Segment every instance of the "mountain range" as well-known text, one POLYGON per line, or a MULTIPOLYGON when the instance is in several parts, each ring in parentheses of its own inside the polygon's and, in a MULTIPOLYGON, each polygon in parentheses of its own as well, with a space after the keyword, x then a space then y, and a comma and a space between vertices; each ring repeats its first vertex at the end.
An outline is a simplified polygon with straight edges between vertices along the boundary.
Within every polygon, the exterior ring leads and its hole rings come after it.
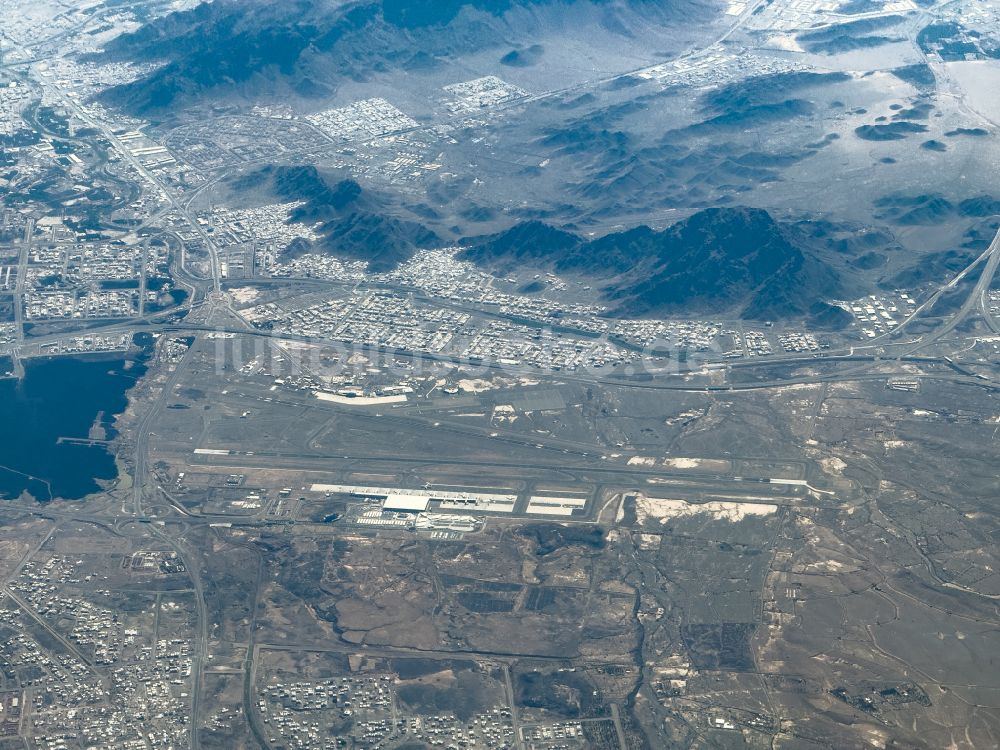
POLYGON ((140 79, 110 88, 103 95, 107 101, 135 114, 164 117, 171 109, 196 103, 210 93, 214 100, 241 93, 255 100, 278 96, 313 99, 331 97, 344 80, 363 81, 380 72, 426 70, 461 55, 497 49, 497 64, 522 67, 541 63, 545 48, 536 42, 548 32, 557 32, 569 21, 583 28, 595 25, 601 34, 627 38, 649 29, 666 26, 680 18, 705 17, 709 5, 699 0, 352 0, 287 0, 276 4, 258 0, 217 0, 152 20, 135 31, 117 37, 96 57, 100 61, 160 62, 162 66, 140 79))
MULTIPOLYGON (((661 231, 642 226, 590 239, 540 221, 524 221, 498 233, 461 239, 461 258, 503 275, 517 268, 543 269, 591 280, 619 316, 720 313, 752 319, 774 319, 823 315, 829 312, 823 300, 842 297, 854 291, 848 262, 868 247, 848 248, 843 238, 834 244, 830 228, 807 223, 778 221, 762 209, 739 207, 704 208, 661 231)), ((287 252, 321 251, 337 257, 368 261, 370 271, 387 271, 410 257, 419 249, 451 244, 387 196, 338 173, 323 173, 313 166, 268 166, 229 181, 233 195, 259 193, 270 199, 299 203, 289 220, 310 225, 323 238, 313 247, 297 241, 287 252)))

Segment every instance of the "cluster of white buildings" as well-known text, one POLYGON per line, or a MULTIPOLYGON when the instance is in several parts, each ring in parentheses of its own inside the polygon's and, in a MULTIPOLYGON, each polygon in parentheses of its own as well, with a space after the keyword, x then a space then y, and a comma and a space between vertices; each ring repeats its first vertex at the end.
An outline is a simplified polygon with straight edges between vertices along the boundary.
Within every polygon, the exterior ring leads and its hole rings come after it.
POLYGON ((542 329, 533 329, 503 320, 489 320, 484 323, 461 353, 466 358, 504 365, 530 366, 545 370, 575 370, 586 367, 614 366, 634 360, 637 355, 602 339, 577 338, 542 329))
POLYGON ((49 356, 55 354, 81 354, 101 352, 126 352, 132 344, 132 333, 120 333, 98 334, 87 333, 74 336, 68 336, 38 345, 38 354, 42 356, 49 356))
POLYGON ((272 742, 282 742, 297 750, 309 750, 344 747, 328 732, 331 724, 351 727, 339 735, 351 742, 351 747, 383 747, 408 742, 421 742, 433 747, 452 748, 464 747, 502 750, 515 747, 515 740, 511 713, 508 707, 497 707, 462 722, 452 714, 410 715, 405 713, 396 693, 397 678, 389 674, 374 674, 366 676, 347 676, 314 681, 272 682, 261 690, 258 707, 272 742))
POLYGON ((611 335, 637 346, 683 350, 705 351, 712 348, 721 330, 721 324, 713 321, 627 320, 613 322, 608 329, 611 335))
POLYGON ((744 337, 746 350, 747 355, 752 357, 757 356, 765 356, 773 353, 773 348, 767 336, 762 331, 745 331, 744 337))
POLYGON ((916 302, 908 292, 898 291, 890 295, 873 295, 846 303, 841 304, 852 313, 863 334, 869 339, 885 333, 898 326, 899 322, 914 311, 916 307, 916 302))
POLYGON ((21 114, 31 100, 31 92, 29 88, 14 81, 9 81, 0 75, 0 138, 12 136, 26 127, 21 114))
MULTIPOLYGON (((9 588, 47 629, 60 632, 72 649, 41 644, 23 625, 20 607, 11 607, 0 594, 0 621, 18 634, 7 641, 3 656, 31 697, 31 708, 20 733, 33 738, 34 747, 52 749, 85 746, 168 750, 188 747, 192 658, 190 635, 176 632, 153 643, 145 627, 139 628, 138 619, 152 626, 153 612, 137 612, 127 618, 91 600, 68 593, 75 586, 94 585, 97 596, 110 596, 110 590, 98 590, 99 581, 77 560, 59 555, 27 562, 9 588)), ((168 609, 180 607, 167 599, 160 605, 168 609)))
POLYGON ((713 51, 696 57, 683 57, 643 69, 635 73, 637 77, 656 81, 665 86, 679 86, 702 87, 721 84, 750 76, 766 75, 804 69, 802 65, 780 58, 765 57, 750 50, 732 50, 719 47, 713 51))
POLYGON ((782 348, 785 352, 794 353, 809 351, 813 352, 819 351, 821 347, 815 335, 801 331, 788 331, 779 336, 779 342, 782 348))
POLYGON ((383 98, 378 97, 359 101, 344 107, 322 111, 309 116, 306 119, 334 139, 346 141, 376 137, 417 127, 418 123, 383 98))
POLYGON ((534 725, 522 728, 521 734, 527 750, 575 750, 589 746, 581 722, 559 722, 554 724, 534 725))
POLYGON ((453 113, 468 112, 500 105, 528 97, 528 92, 495 76, 487 76, 446 86, 443 89, 454 98, 447 103, 448 110, 453 113))
POLYGON ((18 335, 17 325, 13 323, 0 323, 0 347, 9 346, 17 341, 17 333, 18 335))
POLYGON ((303 308, 278 313, 274 305, 259 306, 244 313, 244 317, 258 326, 268 325, 276 333, 340 340, 362 345, 402 349, 408 351, 437 353, 445 349, 452 339, 470 320, 469 314, 458 311, 415 304, 411 299, 386 292, 370 292, 365 294, 353 293, 348 300, 330 300, 303 308))
POLYGON ((88 291, 81 292, 65 291, 42 291, 34 289, 24 293, 24 318, 29 321, 96 318, 126 318, 134 316, 137 311, 138 294, 135 290, 88 291))
POLYGON ((343 260, 330 256, 310 253, 294 258, 277 261, 278 254, 271 248, 266 248, 257 252, 256 265, 258 269, 267 271, 273 278, 311 278, 335 281, 346 281, 353 282, 362 281, 368 278, 366 261, 343 260))

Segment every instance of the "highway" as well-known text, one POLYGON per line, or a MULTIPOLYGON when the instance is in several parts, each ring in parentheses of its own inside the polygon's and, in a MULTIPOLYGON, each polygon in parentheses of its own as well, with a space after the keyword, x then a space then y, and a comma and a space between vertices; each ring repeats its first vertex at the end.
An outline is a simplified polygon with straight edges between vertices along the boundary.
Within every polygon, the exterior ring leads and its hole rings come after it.
POLYGON ((920 336, 915 342, 905 345, 898 355, 901 357, 923 349, 943 339, 951 333, 976 309, 980 311, 991 329, 997 330, 996 325, 988 311, 986 299, 1000 263, 1000 229, 989 246, 971 263, 933 293, 891 332, 876 339, 883 340, 900 335, 906 326, 919 319, 931 310, 942 296, 954 290, 982 263, 984 264, 976 283, 960 307, 935 329, 920 336))
POLYGON ((179 198, 142 164, 120 140, 109 125, 94 117, 63 90, 52 83, 46 81, 45 86, 57 96, 66 108, 73 112, 76 117, 100 132, 116 150, 122 159, 128 163, 183 217, 202 240, 210 255, 213 291, 217 295, 221 294, 220 278, 221 274, 217 248, 209 235, 179 198))
MULTIPOLYGON (((935 342, 948 335, 975 309, 985 310, 985 301, 988 291, 991 287, 1000 262, 1000 229, 984 254, 986 258, 986 264, 976 284, 958 311, 943 325, 924 338, 918 349, 935 342)), ((954 285, 954 279, 950 286, 954 285)), ((987 320, 991 317, 987 314, 987 320)))

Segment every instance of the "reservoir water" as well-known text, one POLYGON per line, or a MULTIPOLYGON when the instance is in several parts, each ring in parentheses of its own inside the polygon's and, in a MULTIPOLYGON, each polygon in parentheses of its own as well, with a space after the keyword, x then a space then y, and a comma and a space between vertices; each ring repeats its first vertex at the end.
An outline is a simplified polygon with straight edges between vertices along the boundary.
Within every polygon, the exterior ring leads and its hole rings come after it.
POLYGON ((23 380, 0 379, 0 497, 16 498, 25 490, 41 502, 56 498, 79 499, 100 489, 98 481, 116 479, 118 469, 106 443, 115 437, 113 418, 127 406, 127 392, 146 371, 145 356, 118 359, 64 356, 26 361, 23 380))

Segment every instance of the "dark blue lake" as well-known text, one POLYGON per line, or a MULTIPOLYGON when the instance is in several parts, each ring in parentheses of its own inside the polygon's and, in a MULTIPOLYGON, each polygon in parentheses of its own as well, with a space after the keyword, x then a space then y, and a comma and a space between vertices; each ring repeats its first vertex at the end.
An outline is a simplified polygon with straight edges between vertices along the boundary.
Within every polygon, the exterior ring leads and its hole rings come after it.
POLYGON ((25 490, 42 502, 56 498, 79 499, 100 489, 99 480, 111 480, 118 476, 113 456, 105 443, 115 437, 113 418, 127 406, 127 392, 146 371, 145 357, 123 358, 61 357, 27 361, 23 380, 0 379, 0 497, 16 498, 25 490))

